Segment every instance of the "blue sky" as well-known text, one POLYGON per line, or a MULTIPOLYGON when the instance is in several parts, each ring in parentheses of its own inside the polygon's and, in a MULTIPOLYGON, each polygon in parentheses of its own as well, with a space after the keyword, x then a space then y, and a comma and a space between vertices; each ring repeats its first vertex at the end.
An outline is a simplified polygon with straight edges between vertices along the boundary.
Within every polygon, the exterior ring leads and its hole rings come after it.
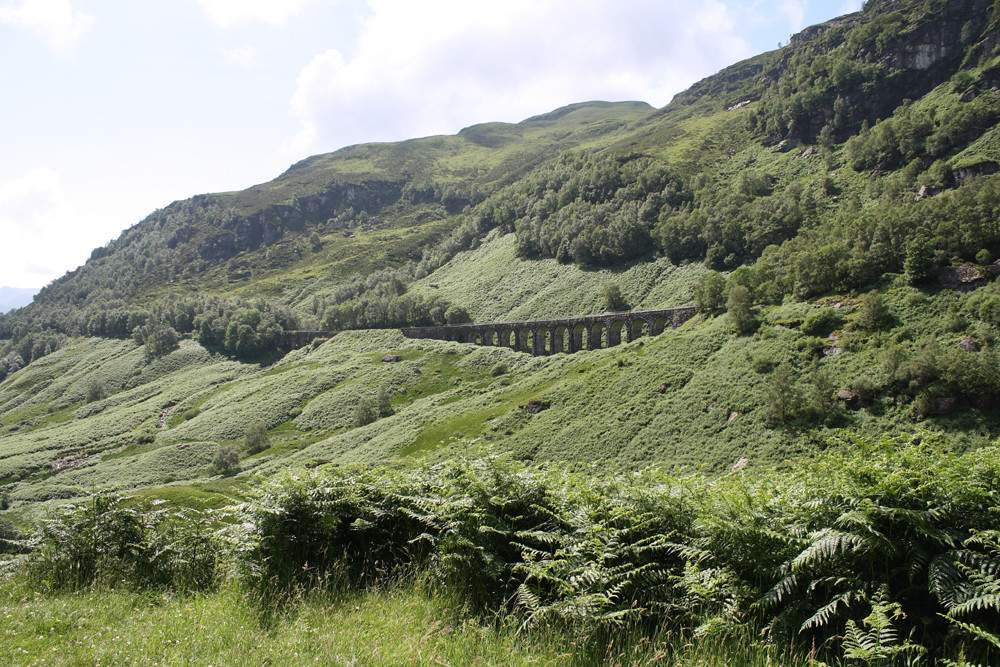
POLYGON ((802 28, 861 8, 859 0, 289 0, 0 0, 0 201, 0 233, 5 251, 0 267, 0 286, 39 287, 84 262, 91 252, 157 208, 198 193, 241 189, 274 178, 296 160, 351 144, 450 133, 479 122, 520 120, 570 103, 589 100, 642 100, 659 107, 692 83, 736 61, 776 47, 802 28))

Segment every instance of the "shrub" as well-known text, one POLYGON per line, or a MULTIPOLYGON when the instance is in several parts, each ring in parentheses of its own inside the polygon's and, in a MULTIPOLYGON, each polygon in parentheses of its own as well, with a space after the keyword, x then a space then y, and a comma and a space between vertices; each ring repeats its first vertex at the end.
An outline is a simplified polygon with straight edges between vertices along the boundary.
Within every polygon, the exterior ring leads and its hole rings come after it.
POLYGON ((105 390, 103 382, 94 378, 87 385, 85 396, 85 401, 88 403, 92 403, 101 400, 105 397, 105 390))
POLYGON ((94 496, 84 504, 64 509, 57 518, 44 524, 38 550, 29 556, 26 574, 34 584, 57 590, 77 590, 93 586, 123 586, 134 589, 167 588, 178 590, 203 590, 212 588, 216 584, 220 550, 214 540, 208 519, 199 513, 191 511, 168 511, 116 494, 94 496))
POLYGON ((832 307, 825 307, 811 313, 806 317, 801 326, 802 332, 810 336, 825 336, 842 326, 844 322, 844 318, 832 307))
POLYGON ((614 282, 606 282, 602 287, 602 303, 604 311, 613 312, 628 310, 629 305, 622 294, 618 283, 614 282))
POLYGON ((263 451, 269 447, 269 439, 266 426, 263 422, 256 422, 247 428, 244 437, 244 446, 247 452, 252 455, 263 451))
POLYGON ((696 283, 694 288, 695 294, 696 305, 699 311, 703 312, 717 310, 725 303, 724 298, 724 293, 726 284, 726 280, 720 273, 713 271, 703 275, 696 283))
POLYGON ((892 317, 889 312, 883 301, 882 296, 878 291, 872 291, 862 297, 860 310, 855 321, 856 326, 861 329, 868 330, 878 330, 887 328, 892 323, 892 317))
POLYGON ((797 416, 801 405, 801 395, 797 386, 796 372, 790 363, 784 362, 773 373, 766 387, 766 410, 769 420, 775 423, 783 423, 789 421, 797 416))
POLYGON ((360 427, 375 422, 379 416, 378 406, 369 396, 360 396, 357 401, 354 412, 353 421, 354 425, 360 427))
POLYGON ((218 448, 216 453, 212 461, 212 466, 218 474, 230 474, 235 472, 239 469, 240 457, 240 450, 236 445, 230 444, 222 444, 218 448))

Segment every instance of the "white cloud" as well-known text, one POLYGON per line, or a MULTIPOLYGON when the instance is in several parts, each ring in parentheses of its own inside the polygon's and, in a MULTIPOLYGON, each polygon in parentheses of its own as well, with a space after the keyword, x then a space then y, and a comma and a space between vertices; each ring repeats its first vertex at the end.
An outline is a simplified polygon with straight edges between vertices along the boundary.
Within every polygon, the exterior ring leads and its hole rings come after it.
POLYGON ((660 107, 684 87, 749 54, 746 42, 737 36, 729 9, 717 0, 694 3, 683 0, 625 0, 613 3, 602 0, 517 0, 413 2, 409 0, 368 0, 370 10, 355 53, 348 58, 335 49, 316 56, 301 72, 291 104, 303 127, 287 148, 294 154, 337 148, 351 142, 392 140, 453 131, 471 123, 498 120, 515 121, 569 103, 590 100, 643 100, 660 107))
POLYGON ((253 67, 256 61, 258 53, 257 49, 250 45, 246 45, 232 50, 227 53, 228 61, 242 68, 249 69, 253 67))
POLYGON ((198 0, 204 13, 212 22, 221 27, 226 28, 242 22, 262 22, 274 25, 279 25, 296 15, 307 6, 316 2, 316 0, 198 0))
POLYGON ((0 267, 0 285, 24 287, 40 287, 65 272, 66 268, 80 264, 89 252, 86 227, 75 214, 62 191, 60 173, 47 167, 30 171, 23 176, 0 184, 0 228, 4 229, 4 245, 8 250, 0 267))
POLYGON ((79 41, 90 29, 95 21, 93 17, 73 8, 69 0, 20 0, 19 4, 0 6, 0 23, 23 29, 43 39, 55 51, 64 54, 71 52, 79 41))

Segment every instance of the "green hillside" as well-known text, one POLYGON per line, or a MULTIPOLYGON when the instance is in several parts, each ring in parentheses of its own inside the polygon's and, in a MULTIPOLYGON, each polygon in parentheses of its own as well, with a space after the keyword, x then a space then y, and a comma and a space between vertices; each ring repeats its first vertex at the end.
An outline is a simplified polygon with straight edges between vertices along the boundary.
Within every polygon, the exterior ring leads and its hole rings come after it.
MULTIPOLYGON (((22 551, 25 535, 58 506, 117 489, 171 511, 218 510, 250 499, 243 512, 213 515, 213 535, 225 533, 224 564, 248 587, 267 563, 244 561, 253 539, 216 530, 223 525, 266 531, 260 488, 283 479, 272 515, 311 511, 317 498, 357 471, 370 498, 346 490, 308 516, 351 506, 343 525, 372 533, 364 582, 387 574, 385 558, 400 560, 406 582, 381 597, 358 599, 382 613, 423 614, 414 600, 428 592, 448 600, 427 613, 446 618, 455 607, 499 621, 486 640, 504 652, 512 628, 545 627, 540 651, 560 663, 580 639, 597 665, 612 655, 608 628, 626 628, 635 643, 614 659, 659 661, 696 638, 730 653, 747 631, 818 640, 831 658, 892 664, 920 644, 931 661, 968 655, 990 663, 978 640, 996 647, 994 499, 1000 426, 1000 4, 992 0, 869 0, 862 11, 801 32, 787 46, 728 67, 656 110, 641 102, 575 104, 516 124, 475 125, 451 136, 362 145, 302 160, 273 181, 234 193, 200 195, 154 212, 41 292, 31 305, 0 317, 0 552, 22 551), (535 357, 503 348, 403 337, 401 327, 584 315, 695 304, 699 313, 678 329, 611 348, 535 357), (615 562, 653 573, 669 603, 644 597, 638 576, 619 585, 637 598, 580 584, 615 581, 615 562), (909 633, 864 656, 860 628, 881 613, 909 633), (490 563, 470 572, 505 573, 472 594, 448 577, 477 553, 490 563), (285 332, 310 329, 334 334, 300 349, 287 350, 285 332), (462 530, 490 522, 492 539, 462 530)), ((290 568, 335 578, 348 555, 320 573, 326 549, 289 555, 290 568)), ((341 540, 338 518, 284 537, 341 540)), ((327 617, 341 607, 308 598, 303 613, 327 617)), ((230 588, 202 601, 233 614, 230 588)), ((44 555, 69 529, 23 548, 44 555)), ((766 664, 772 648, 753 641, 752 664, 766 664)))

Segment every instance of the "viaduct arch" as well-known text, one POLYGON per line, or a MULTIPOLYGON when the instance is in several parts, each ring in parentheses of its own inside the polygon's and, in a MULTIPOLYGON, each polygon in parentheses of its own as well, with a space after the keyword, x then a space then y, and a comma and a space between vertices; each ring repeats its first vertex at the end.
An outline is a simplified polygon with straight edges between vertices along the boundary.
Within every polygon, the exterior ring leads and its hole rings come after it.
POLYGON ((666 309, 619 312, 565 318, 503 322, 401 328, 401 332, 407 337, 417 339, 434 339, 489 346, 506 347, 537 356, 564 352, 568 353, 614 346, 645 336, 659 335, 668 327, 677 328, 696 314, 697 310, 693 305, 666 309))

